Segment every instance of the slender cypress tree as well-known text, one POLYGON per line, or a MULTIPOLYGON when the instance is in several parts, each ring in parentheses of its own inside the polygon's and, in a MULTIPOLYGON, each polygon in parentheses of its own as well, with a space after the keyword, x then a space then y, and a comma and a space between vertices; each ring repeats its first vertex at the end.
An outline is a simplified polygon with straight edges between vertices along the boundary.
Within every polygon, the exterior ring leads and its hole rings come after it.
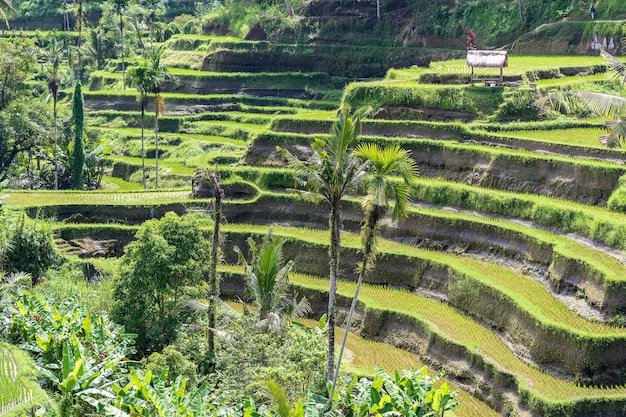
POLYGON ((73 119, 75 126, 75 137, 71 168, 72 180, 72 189, 79 189, 83 188, 83 167, 85 159, 84 146, 84 104, 81 84, 78 80, 75 87, 73 99, 72 119, 73 119))

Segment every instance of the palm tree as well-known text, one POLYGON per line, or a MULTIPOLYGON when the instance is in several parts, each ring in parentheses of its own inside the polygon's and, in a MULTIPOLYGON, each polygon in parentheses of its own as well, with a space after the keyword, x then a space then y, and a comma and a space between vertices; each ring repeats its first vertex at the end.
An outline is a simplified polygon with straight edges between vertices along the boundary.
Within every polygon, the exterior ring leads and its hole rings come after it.
POLYGON ((97 70, 101 70, 102 69, 106 60, 104 48, 104 35, 102 31, 101 27, 96 28, 92 23, 88 22, 89 30, 89 43, 84 45, 83 47, 87 55, 91 57, 95 61, 97 70))
POLYGON ((62 73, 60 69, 60 61, 63 54, 64 45, 58 42, 56 38, 52 37, 50 41, 49 58, 51 59, 51 63, 47 68, 46 72, 47 84, 53 103, 53 122, 54 148, 53 152, 54 166, 54 189, 58 191, 58 177, 57 132, 57 114, 58 92, 61 83, 62 73))
POLYGON ((158 188, 159 171, 158 166, 159 150, 158 145, 158 117, 164 110, 164 100, 160 93, 163 83, 172 79, 166 66, 162 64, 161 59, 164 50, 161 46, 160 48, 152 48, 146 52, 146 58, 137 63, 135 67, 131 68, 133 74, 128 76, 130 77, 129 85, 133 85, 137 88, 138 94, 138 100, 141 104, 142 114, 142 162, 144 188, 146 187, 144 160, 145 151, 144 149, 143 130, 145 106, 145 101, 147 94, 154 94, 155 98, 155 143, 156 149, 155 153, 156 169, 155 186, 158 188))
POLYGON ((249 291, 254 298, 256 307, 258 308, 259 324, 271 331, 281 328, 284 323, 282 318, 286 315, 291 316, 301 316, 311 311, 306 298, 295 304, 283 300, 288 284, 288 276, 294 265, 293 260, 285 263, 282 250, 285 242, 281 239, 275 238, 269 230, 259 246, 251 236, 247 241, 250 248, 251 262, 247 262, 241 250, 236 245, 234 249, 238 255, 239 261, 244 267, 246 273, 247 285, 249 291))
POLYGON ((123 14, 124 10, 128 7, 130 0, 111 0, 114 12, 118 15, 119 19, 120 38, 121 48, 122 72, 122 78, 124 89, 126 88, 125 75, 124 49, 123 24, 123 14))
POLYGON ((368 193, 362 204, 365 216, 361 232, 362 254, 362 259, 357 267, 358 277, 355 293, 347 319, 346 328, 341 346, 331 392, 330 399, 332 400, 342 357, 345 347, 353 313, 356 307, 360 287, 363 279, 373 269, 376 258, 376 244, 378 233, 378 222, 387 210, 390 199, 396 200, 391 213, 392 221, 404 220, 407 216, 407 207, 409 203, 411 186, 415 184, 418 170, 415 162, 408 151, 396 145, 392 145, 382 148, 378 144, 366 143, 358 146, 354 155, 369 166, 369 177, 367 181, 368 193))
POLYGON ((356 111, 351 117, 348 110, 344 108, 331 128, 331 134, 327 141, 317 139, 311 144, 314 154, 310 161, 304 162, 299 160, 286 150, 278 149, 294 170, 301 186, 305 187, 311 192, 320 194, 330 207, 329 220, 330 241, 329 258, 329 296, 327 317, 328 333, 327 377, 330 382, 334 379, 334 343, 336 280, 339 269, 339 259, 341 216, 341 199, 348 192, 356 189, 365 173, 366 165, 352 155, 353 151, 357 145, 359 135, 361 131, 361 120, 369 114, 369 109, 362 108, 356 111))
POLYGON ((141 149, 142 171, 142 182, 144 189, 146 189, 145 156, 145 146, 144 133, 145 125, 144 121, 145 117, 145 111, 147 103, 148 91, 150 91, 151 85, 151 81, 149 78, 149 68, 147 62, 142 61, 131 67, 128 72, 128 76, 125 81, 128 86, 134 86, 137 90, 137 100, 140 104, 141 112, 141 149))
POLYGON ((158 116, 164 112, 165 105, 164 100, 160 93, 163 84, 172 78, 168 71, 167 67, 160 61, 164 50, 162 46, 158 48, 151 48, 148 53, 148 60, 149 68, 147 76, 150 81, 150 87, 149 92, 155 95, 155 154, 156 168, 155 185, 158 189, 159 170, 158 167, 159 152, 158 143, 158 116))
POLYGON ((210 330, 207 335, 208 357, 207 364, 210 371, 215 370, 215 332, 212 330, 216 328, 217 302, 219 298, 219 277, 217 273, 217 265, 219 261, 220 253, 220 227, 223 220, 222 215, 222 201, 224 197, 224 191, 221 185, 221 180, 216 164, 213 172, 206 173, 206 176, 211 183, 215 200, 213 216, 213 227, 211 254, 208 281, 210 293, 208 315, 208 325, 210 330))

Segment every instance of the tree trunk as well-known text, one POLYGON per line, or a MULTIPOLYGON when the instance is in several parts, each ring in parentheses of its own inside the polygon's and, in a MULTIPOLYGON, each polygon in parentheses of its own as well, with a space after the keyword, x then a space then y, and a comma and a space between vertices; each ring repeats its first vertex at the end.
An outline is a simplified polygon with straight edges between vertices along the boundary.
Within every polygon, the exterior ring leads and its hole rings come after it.
POLYGON ((54 149, 53 155, 54 165, 54 189, 58 191, 58 172, 57 139, 57 97, 55 93, 53 96, 53 121, 54 149))
POLYGON ((526 23, 526 19, 524 9, 523 0, 518 0, 518 5, 520 16, 521 19, 523 23, 526 23))
POLYGON ((380 12, 380 0, 378 0, 376 1, 377 11, 377 18, 379 21, 381 17, 380 12))
POLYGON ((121 50, 122 71, 123 87, 124 91, 126 89, 125 76, 125 68, 124 53, 124 49, 123 28, 123 19, 121 11, 120 10, 119 15, 120 34, 121 50))
POLYGON ((158 94, 156 95, 155 104, 156 107, 155 112, 155 163, 156 167, 155 184, 155 188, 158 189, 159 170, 158 163, 159 156, 158 139, 158 125, 159 105, 158 94))
POLYGON ((211 256, 211 262, 209 272, 209 283, 210 290, 208 316, 208 325, 209 329, 207 337, 208 347, 207 357, 208 371, 211 372, 215 369, 215 336, 217 300, 219 296, 219 282, 217 274, 217 269, 220 241, 220 227, 222 219, 221 213, 222 205, 222 199, 224 196, 224 192, 221 186, 219 174, 216 165, 214 173, 209 173, 209 178, 211 182, 215 199, 214 213, 213 217, 214 227, 212 239, 211 256))
POLYGON ((327 381, 333 381, 335 367, 334 358, 335 336, 334 332, 335 328, 335 312, 336 280, 339 264, 340 232, 340 201, 336 201, 331 205, 331 209, 329 223, 331 239, 330 254, 329 290, 327 319, 328 331, 327 377, 327 381))
POLYGON ((377 222, 377 218, 375 215, 377 208, 373 207, 368 209, 368 213, 366 215, 366 221, 363 227, 364 232, 367 233, 366 240, 364 243, 362 263, 359 268, 359 273, 354 295, 347 319, 346 326, 338 358, 330 396, 331 404, 335 391, 337 379, 339 373, 341 362, 351 324, 353 314, 356 308, 361 284, 365 275, 369 269, 369 265, 375 240, 375 230, 377 222))
POLYGON ((289 16, 294 17, 295 15, 295 14, 291 5, 289 2, 289 0, 285 0, 286 9, 289 16))
POLYGON ((145 151, 144 128, 144 124, 145 106, 144 101, 142 96, 141 109, 141 147, 142 169, 142 180, 143 188, 146 189, 147 187, 146 183, 145 162, 145 151))

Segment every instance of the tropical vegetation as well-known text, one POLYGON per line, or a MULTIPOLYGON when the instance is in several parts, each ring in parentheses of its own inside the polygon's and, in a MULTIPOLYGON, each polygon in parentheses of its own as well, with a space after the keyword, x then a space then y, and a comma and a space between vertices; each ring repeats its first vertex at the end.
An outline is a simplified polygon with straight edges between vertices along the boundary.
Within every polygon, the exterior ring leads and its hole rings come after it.
POLYGON ((18 0, 0 5, 11 23, 0 35, 0 414, 9 416, 46 415, 306 417, 371 416, 622 415, 624 410, 626 298, 625 262, 626 152, 598 142, 600 134, 621 145, 622 96, 620 42, 626 9, 615 0, 596 1, 597 21, 583 3, 520 1, 497 5, 491 0, 455 4, 408 2, 341 3, 287 1, 270 5, 238 0, 203 3, 151 0, 51 4, 48 0, 18 0), (508 67, 473 71, 481 81, 471 86, 465 48, 509 50, 508 67), (549 51, 563 56, 519 55, 549 51), (614 118, 607 133, 604 117, 614 118))

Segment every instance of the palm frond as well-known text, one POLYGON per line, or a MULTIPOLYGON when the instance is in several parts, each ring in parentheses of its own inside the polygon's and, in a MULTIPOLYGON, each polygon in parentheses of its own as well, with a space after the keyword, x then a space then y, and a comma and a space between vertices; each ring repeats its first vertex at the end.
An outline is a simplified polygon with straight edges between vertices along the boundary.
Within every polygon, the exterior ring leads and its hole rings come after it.
POLYGON ((619 96, 609 94, 592 92, 578 92, 577 95, 587 103, 594 112, 607 116, 607 117, 616 119, 625 114, 626 114, 626 99, 619 96))
POLYGON ((626 64, 619 60, 603 49, 601 49, 600 53, 601 57, 610 62, 611 68, 615 73, 616 78, 623 80, 626 75, 626 64))
POLYGON ((599 138, 601 144, 606 146, 610 148, 618 148, 622 147, 623 142, 626 141, 626 122, 620 120, 615 122, 606 122, 605 124, 609 132, 599 138))

